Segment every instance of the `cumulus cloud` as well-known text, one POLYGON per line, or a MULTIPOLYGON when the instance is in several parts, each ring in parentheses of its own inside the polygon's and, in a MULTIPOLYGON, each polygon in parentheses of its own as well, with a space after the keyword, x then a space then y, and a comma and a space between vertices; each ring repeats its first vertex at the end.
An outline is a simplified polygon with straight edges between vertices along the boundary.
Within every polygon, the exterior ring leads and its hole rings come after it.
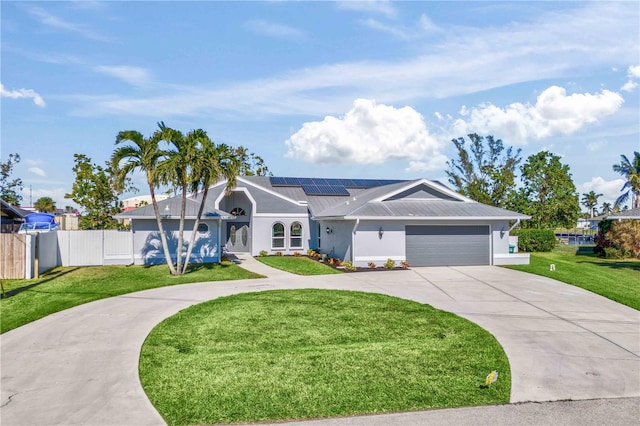
POLYGON ((616 199, 620 196, 621 192, 620 191, 624 184, 624 179, 616 179, 609 181, 607 181, 601 177, 593 177, 590 182, 585 182, 582 184, 577 185, 577 189, 580 194, 588 193, 593 190, 594 192, 604 194, 599 200, 599 203, 606 202, 613 204, 616 199))
POLYGON ((542 92, 538 97, 535 105, 516 103, 511 104, 504 109, 491 104, 484 104, 472 109, 462 108, 460 114, 465 118, 457 119, 453 124, 453 133, 458 134, 467 134, 473 132, 484 134, 499 134, 504 139, 515 144, 525 144, 531 139, 541 139, 556 135, 566 135, 574 133, 587 124, 597 122, 601 118, 616 113, 624 102, 623 98, 617 93, 607 90, 603 90, 599 93, 575 93, 567 96, 566 89, 556 86, 551 86, 542 92))
POLYGON ((44 177, 46 177, 46 175, 45 171, 41 168, 37 166, 33 166, 28 168, 28 171, 37 175, 44 177))
POLYGON ((356 99, 353 104, 353 108, 342 117, 326 116, 323 121, 307 122, 285 142, 288 148, 285 156, 319 164, 378 164, 387 160, 398 159, 418 161, 440 157, 441 143, 429 134, 423 116, 408 106, 397 108, 377 103, 373 100, 356 99))
POLYGON ((244 26, 251 31, 258 34, 276 38, 298 41, 305 37, 304 33, 299 29, 289 26, 262 20, 252 20, 246 22, 244 26))
POLYGON ((637 88, 639 84, 636 80, 640 79, 640 65, 636 66, 630 66, 627 71, 628 81, 620 89, 624 91, 630 92, 637 88))
POLYGON ((149 83, 152 78, 151 73, 146 69, 139 67, 123 65, 117 66, 95 66, 93 69, 98 72, 117 78, 125 82, 135 86, 143 85, 149 83))
POLYGON ((27 89, 23 88, 15 90, 7 90, 0 82, 0 96, 15 99, 26 98, 30 98, 33 100, 34 104, 40 107, 44 107, 47 105, 43 99, 38 93, 31 89, 27 89))

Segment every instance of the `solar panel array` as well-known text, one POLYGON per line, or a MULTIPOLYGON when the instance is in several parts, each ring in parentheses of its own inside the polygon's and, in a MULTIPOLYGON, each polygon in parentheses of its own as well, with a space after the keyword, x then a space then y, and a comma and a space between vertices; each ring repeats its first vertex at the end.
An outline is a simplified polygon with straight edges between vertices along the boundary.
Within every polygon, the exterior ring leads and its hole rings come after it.
POLYGON ((360 189, 366 189, 405 181, 402 180, 374 179, 348 179, 306 178, 284 177, 270 177, 270 182, 273 187, 301 187, 307 195, 340 196, 346 196, 350 195, 347 188, 360 189))

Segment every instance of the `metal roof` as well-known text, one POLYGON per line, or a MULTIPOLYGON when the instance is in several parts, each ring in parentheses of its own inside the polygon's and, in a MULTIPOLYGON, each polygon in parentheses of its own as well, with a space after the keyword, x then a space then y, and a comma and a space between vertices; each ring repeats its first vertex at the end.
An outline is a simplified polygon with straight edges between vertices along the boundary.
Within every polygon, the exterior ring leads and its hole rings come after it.
MULTIPOLYGON (((181 197, 173 197, 168 199, 157 202, 161 218, 166 219, 179 219, 181 214, 181 197)), ((156 217, 154 212, 153 205, 149 204, 129 211, 117 214, 115 218, 144 219, 155 219, 156 217)), ((208 196, 201 219, 210 218, 214 218, 229 219, 235 217, 228 213, 217 209, 213 208, 214 200, 208 196)), ((185 219, 196 219, 200 205, 199 201, 192 198, 187 198, 186 202, 185 219)))
POLYGON ((612 220, 620 220, 631 219, 640 220, 640 208, 636 208, 634 209, 625 210, 615 213, 611 213, 606 216, 605 215, 605 219, 612 220))

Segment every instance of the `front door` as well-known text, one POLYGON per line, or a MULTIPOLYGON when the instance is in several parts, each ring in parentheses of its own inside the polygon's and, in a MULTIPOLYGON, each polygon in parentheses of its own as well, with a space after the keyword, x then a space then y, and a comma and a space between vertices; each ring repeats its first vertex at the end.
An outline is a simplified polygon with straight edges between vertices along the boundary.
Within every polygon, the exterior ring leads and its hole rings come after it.
POLYGON ((250 232, 249 222, 227 222, 227 237, 226 246, 228 252, 250 252, 250 245, 249 230, 250 232))

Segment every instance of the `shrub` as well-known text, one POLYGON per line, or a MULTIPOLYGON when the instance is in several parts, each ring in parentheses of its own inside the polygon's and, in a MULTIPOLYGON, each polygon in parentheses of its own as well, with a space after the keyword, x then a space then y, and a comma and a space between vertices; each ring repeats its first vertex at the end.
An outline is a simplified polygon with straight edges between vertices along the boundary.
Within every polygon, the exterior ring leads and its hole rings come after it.
POLYGON ((352 262, 347 260, 340 263, 340 267, 341 266, 347 271, 356 271, 357 269, 353 264, 352 262))
MULTIPOLYGON (((615 222, 611 228, 609 235, 612 245, 620 249, 624 257, 631 257, 640 258, 640 222, 635 220, 622 220, 624 221, 615 222)), ((609 257, 607 253, 607 258, 609 257)))
POLYGON ((376 268, 376 264, 373 262, 369 262, 368 265, 368 267, 374 269, 376 268))
POLYGON ((329 258, 328 261, 329 264, 333 266, 340 266, 342 262, 340 259, 336 258, 329 258))
POLYGON ((553 230, 547 229, 521 229, 513 232, 513 235, 518 235, 518 247, 520 251, 529 252, 549 252, 554 248, 557 242, 553 230))
POLYGON ((396 265, 394 260, 389 258, 385 263, 384 266, 385 269, 394 269, 396 265))
POLYGON ((301 253, 297 251, 294 251, 293 256, 296 257, 300 257, 301 255, 301 253))
POLYGON ((268 255, 268 252, 265 250, 261 250, 259 253, 259 257, 264 257, 268 255))
POLYGON ((604 251, 604 256, 601 256, 607 259, 623 259, 626 257, 624 251, 616 247, 611 246, 611 247, 604 248, 603 253, 604 251))
POLYGON ((275 256, 283 256, 283 253, 281 251, 277 251, 275 254, 275 256))
POLYGON ((409 269, 409 265, 410 266, 407 261, 402 261, 401 260, 400 265, 403 269, 409 269))
POLYGON ((313 249, 309 249, 307 252, 307 256, 313 259, 319 259, 321 258, 321 254, 317 251, 313 249))

